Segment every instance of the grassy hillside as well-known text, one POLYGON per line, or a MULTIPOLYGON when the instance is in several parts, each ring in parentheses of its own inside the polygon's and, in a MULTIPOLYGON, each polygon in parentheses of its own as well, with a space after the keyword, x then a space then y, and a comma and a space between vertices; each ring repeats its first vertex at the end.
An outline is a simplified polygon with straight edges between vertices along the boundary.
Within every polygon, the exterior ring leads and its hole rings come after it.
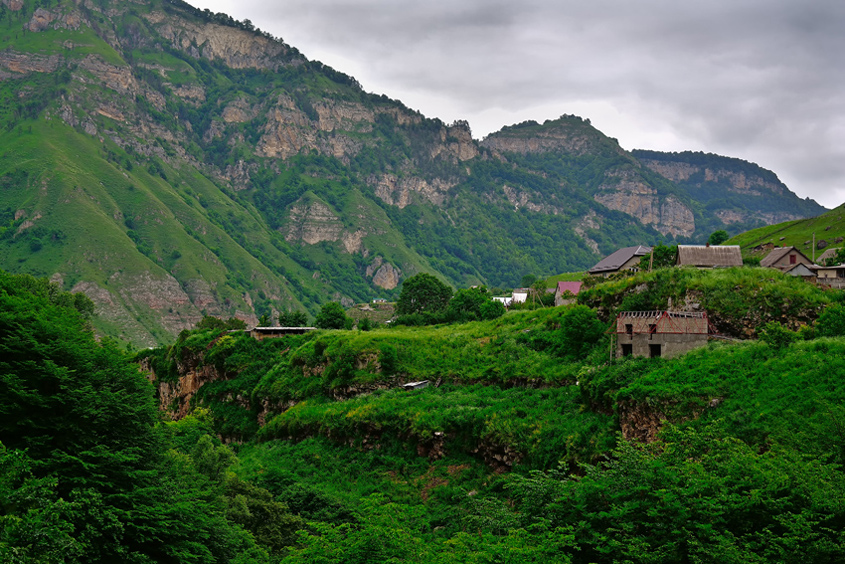
POLYGON ((816 246, 815 256, 819 255, 827 248, 842 246, 842 242, 845 238, 845 223, 842 218, 845 213, 845 204, 816 217, 773 225, 752 230, 733 237, 724 244, 740 245, 744 256, 754 256, 762 258, 768 253, 767 245, 780 246, 795 246, 812 260, 814 251, 812 244, 815 235, 816 246))

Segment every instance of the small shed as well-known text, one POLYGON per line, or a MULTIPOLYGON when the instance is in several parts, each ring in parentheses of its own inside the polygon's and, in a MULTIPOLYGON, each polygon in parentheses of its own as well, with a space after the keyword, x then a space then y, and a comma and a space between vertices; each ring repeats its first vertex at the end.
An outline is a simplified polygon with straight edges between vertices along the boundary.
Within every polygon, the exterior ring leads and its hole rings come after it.
POLYGON ((720 268, 742 266, 743 264, 740 247, 736 245, 720 245, 716 246, 704 245, 678 245, 677 266, 694 266, 698 268, 720 268))
POLYGON ((271 327, 255 327, 249 331, 250 336, 257 340, 261 340, 269 338, 277 338, 289 335, 297 335, 306 333, 315 330, 315 327, 271 327))
POLYGON ((607 277, 623 270, 630 270, 635 272, 639 270, 639 263, 641 258, 647 255, 652 251, 651 247, 639 245, 640 246, 621 248, 603 259, 587 272, 591 275, 607 277))
POLYGON ((788 247, 781 247, 773 249, 768 255, 761 260, 760 266, 770 268, 778 269, 784 272, 789 271, 799 264, 809 266, 814 262, 794 246, 788 247))
POLYGON ((617 356, 671 357, 679 355, 707 344, 709 333, 709 322, 705 312, 657 311, 631 311, 618 313, 616 322, 617 356))
POLYGON ((409 382, 402 385, 403 389, 407 391, 423 389, 429 386, 429 380, 423 380, 425 381, 409 382))
POLYGON ((830 266, 814 265, 810 268, 816 273, 816 282, 821 285, 842 289, 845 288, 845 265, 836 265, 830 266))

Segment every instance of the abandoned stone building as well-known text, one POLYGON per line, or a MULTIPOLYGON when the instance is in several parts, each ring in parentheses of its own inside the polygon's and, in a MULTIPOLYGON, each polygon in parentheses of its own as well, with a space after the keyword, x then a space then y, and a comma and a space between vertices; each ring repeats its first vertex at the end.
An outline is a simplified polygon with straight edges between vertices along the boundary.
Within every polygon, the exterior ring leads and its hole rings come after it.
POLYGON ((709 322, 705 312, 659 311, 636 311, 622 312, 618 314, 616 324, 617 356, 673 357, 707 344, 709 332, 709 322))

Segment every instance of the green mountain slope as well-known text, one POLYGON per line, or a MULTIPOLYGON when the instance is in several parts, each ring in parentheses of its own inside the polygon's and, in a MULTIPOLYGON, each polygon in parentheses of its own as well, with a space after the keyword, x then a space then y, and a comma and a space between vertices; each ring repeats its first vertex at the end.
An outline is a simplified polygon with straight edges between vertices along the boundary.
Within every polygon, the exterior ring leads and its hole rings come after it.
POLYGON ((223 14, 200 11, 178 0, 137 3, 114 0, 85 3, 7 0, 0 22, 0 189, 0 267, 46 276, 91 297, 99 307, 98 330, 143 347, 166 341, 207 314, 239 317, 253 324, 260 315, 301 308, 313 314, 328 299, 348 303, 395 297, 402 280, 418 272, 429 272, 454 285, 516 286, 525 273, 546 274, 581 270, 621 245, 702 237, 703 207, 688 192, 644 167, 581 118, 565 117, 548 126, 509 128, 479 145, 464 121, 448 125, 408 109, 399 102, 364 92, 353 78, 304 57, 282 41, 223 14), (559 158, 516 156, 488 140, 529 133, 544 139, 543 129, 571 128, 583 143, 559 158))
POLYGON ((845 213, 845 206, 840 206, 830 211, 812 218, 786 222, 751 230, 731 238, 726 244, 740 245, 744 255, 762 258, 775 246, 794 246, 800 250, 809 258, 818 257, 825 249, 841 247, 845 237, 845 222, 842 218, 845 213), (813 240, 817 246, 813 248, 813 240))

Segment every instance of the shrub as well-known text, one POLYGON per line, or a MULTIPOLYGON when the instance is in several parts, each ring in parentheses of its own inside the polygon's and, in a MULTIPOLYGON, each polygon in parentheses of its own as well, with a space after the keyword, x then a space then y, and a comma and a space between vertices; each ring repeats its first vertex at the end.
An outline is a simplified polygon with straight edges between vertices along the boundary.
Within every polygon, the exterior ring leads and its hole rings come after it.
POLYGON ((792 343, 799 339, 798 333, 790 330, 776 322, 770 320, 759 332, 760 339, 775 349, 781 349, 787 347, 792 343))
POLYGON ((828 307, 824 310, 816 322, 815 327, 818 336, 841 336, 845 335, 845 306, 837 304, 828 307))

